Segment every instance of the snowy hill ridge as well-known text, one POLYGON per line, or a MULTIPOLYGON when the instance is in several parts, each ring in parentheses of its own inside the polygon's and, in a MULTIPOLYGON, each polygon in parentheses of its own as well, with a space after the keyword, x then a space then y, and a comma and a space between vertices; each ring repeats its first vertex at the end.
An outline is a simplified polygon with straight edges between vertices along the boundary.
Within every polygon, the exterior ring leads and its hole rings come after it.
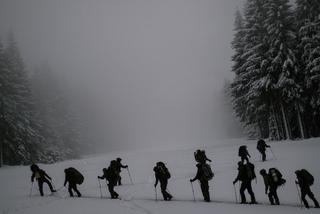
MULTIPOLYGON (((46 213, 50 214, 65 213, 109 213, 114 214, 121 213, 146 213, 150 214, 161 213, 176 214, 199 213, 303 213, 307 210, 299 208, 299 201, 295 184, 295 170, 305 168, 315 176, 315 183, 311 188, 319 201, 320 193, 320 171, 319 164, 320 138, 299 141, 269 142, 277 158, 275 159, 270 152, 267 156, 267 162, 260 162, 261 157, 256 149, 256 141, 245 141, 241 139, 229 141, 219 143, 219 146, 205 146, 207 156, 214 161, 211 165, 216 175, 210 183, 211 203, 202 202, 203 198, 198 183, 194 183, 197 202, 193 202, 193 198, 189 179, 195 175, 196 169, 193 155, 194 149, 179 149, 163 151, 137 151, 118 153, 114 153, 76 160, 72 160, 49 165, 40 165, 52 178, 57 189, 62 187, 64 179, 64 169, 71 166, 76 168, 85 175, 85 180, 79 189, 83 196, 82 198, 70 198, 66 189, 62 188, 56 196, 50 196, 49 189, 44 185, 45 197, 41 197, 35 186, 32 197, 28 197, 31 185, 30 180, 31 173, 29 167, 25 166, 7 167, 0 169, 0 213, 46 213), (237 174, 238 148, 242 144, 246 144, 256 168, 257 182, 253 182, 253 190, 260 205, 241 205, 235 203, 235 196, 232 183, 237 174), (102 169, 108 165, 111 160, 121 156, 124 164, 128 164, 135 185, 131 185, 126 169, 122 171, 123 185, 115 188, 123 200, 111 200, 103 181, 102 186, 104 198, 100 198, 99 186, 97 176, 102 174, 102 169), (258 172, 263 168, 268 169, 272 167, 279 168, 287 182, 278 192, 282 206, 271 206, 264 192, 264 186, 262 178, 258 172), (158 161, 164 161, 171 172, 172 177, 169 181, 168 189, 174 197, 172 202, 163 201, 159 188, 158 190, 158 202, 155 201, 153 165, 158 161)), ((317 213, 319 209, 309 209, 308 213, 317 213)), ((309 205, 313 206, 311 200, 309 205)))

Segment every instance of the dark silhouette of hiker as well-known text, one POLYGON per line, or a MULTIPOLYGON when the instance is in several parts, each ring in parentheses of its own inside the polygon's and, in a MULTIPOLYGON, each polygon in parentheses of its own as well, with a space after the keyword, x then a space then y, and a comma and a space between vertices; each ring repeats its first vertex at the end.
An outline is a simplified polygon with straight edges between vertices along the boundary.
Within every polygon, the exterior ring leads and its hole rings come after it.
POLYGON ((205 167, 208 164, 203 163, 199 163, 195 166, 197 166, 197 171, 196 176, 192 179, 190 179, 190 182, 194 182, 195 180, 199 180, 201 189, 204 199, 206 202, 210 202, 209 185, 209 180, 211 180, 207 177, 207 173, 204 171, 205 167))
POLYGON ((119 175, 118 178, 118 183, 117 181, 118 185, 122 185, 121 182, 121 177, 120 172, 121 174, 121 168, 128 168, 128 165, 122 165, 121 160, 122 160, 121 158, 117 158, 116 161, 116 170, 117 170, 119 175))
POLYGON ((172 195, 169 193, 167 191, 168 180, 171 176, 169 171, 163 162, 157 162, 155 167, 153 169, 155 173, 155 176, 156 180, 154 185, 155 189, 159 181, 160 182, 160 186, 163 197, 165 201, 170 200, 172 199, 172 195))
POLYGON ((65 187, 67 183, 69 183, 68 190, 70 197, 73 197, 73 191, 77 193, 78 197, 80 197, 82 196, 78 189, 77 188, 77 184, 79 184, 79 185, 83 183, 84 178, 83 176, 79 171, 72 167, 71 167, 64 170, 65 174, 65 180, 64 185, 65 187))
POLYGON ((196 161, 200 163, 205 163, 206 161, 213 162, 209 159, 208 159, 205 153, 205 150, 196 150, 198 151, 194 152, 194 156, 196 161))
POLYGON ((251 158, 251 157, 247 149, 247 146, 243 145, 239 147, 238 156, 241 157, 241 162, 244 163, 245 159, 247 163, 249 162, 249 158, 251 158))
POLYGON ((52 180, 50 176, 43 170, 39 168, 36 164, 32 164, 30 167, 30 168, 32 172, 31 181, 33 184, 35 177, 38 182, 39 190, 41 196, 43 196, 44 195, 43 190, 43 183, 47 183, 52 193, 57 191, 53 189, 53 187, 50 181, 48 180, 52 180))
POLYGON ((257 150, 261 153, 262 157, 262 160, 263 162, 266 161, 266 148, 270 148, 270 146, 266 144, 266 143, 263 139, 259 139, 261 140, 258 140, 257 145, 257 150))
POLYGON ((117 170, 117 162, 118 161, 114 160, 112 161, 111 161, 109 166, 108 169, 104 168, 103 170, 103 174, 102 176, 98 176, 99 179, 106 179, 108 182, 108 188, 110 195, 112 199, 116 199, 120 196, 119 195, 118 193, 114 191, 114 188, 117 184, 119 177, 119 173, 117 170))
POLYGON ((236 178, 233 182, 233 184, 234 184, 239 181, 241 181, 240 191, 241 199, 241 204, 247 204, 246 199, 244 191, 247 190, 250 195, 251 199, 250 205, 251 204, 255 204, 257 203, 255 197, 254 192, 253 194, 251 183, 253 179, 255 179, 254 165, 252 163, 248 162, 247 164, 242 164, 244 163, 240 161, 239 163, 238 161, 238 174, 236 178))
POLYGON ((265 187, 265 194, 267 194, 271 205, 280 205, 280 203, 277 192, 278 187, 286 182, 286 180, 282 178, 282 175, 279 170, 270 167, 269 172, 268 174, 265 169, 260 170, 260 174, 262 175, 264 181, 265 187), (268 192, 269 189, 269 194, 268 192))
POLYGON ((312 186, 314 182, 314 179, 312 175, 306 170, 305 169, 301 169, 296 171, 295 172, 297 179, 296 184, 298 184, 301 190, 301 199, 303 202, 306 208, 309 208, 309 205, 305 197, 308 195, 310 199, 314 202, 316 208, 319 208, 319 204, 310 188, 311 184, 312 186))

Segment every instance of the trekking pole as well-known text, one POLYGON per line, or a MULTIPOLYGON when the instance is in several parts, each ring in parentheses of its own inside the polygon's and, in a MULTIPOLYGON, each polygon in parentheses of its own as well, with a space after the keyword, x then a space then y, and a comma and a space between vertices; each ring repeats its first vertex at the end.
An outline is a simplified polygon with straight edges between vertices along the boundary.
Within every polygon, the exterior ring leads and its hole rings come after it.
POLYGON ((156 187, 154 187, 155 195, 155 199, 157 202, 157 191, 156 187))
POLYGON ((296 184, 295 182, 296 186, 296 187, 299 199, 300 203, 300 207, 302 208, 303 207, 301 195, 299 190, 297 182, 296 184))
POLYGON ((194 202, 196 202, 195 195, 194 191, 193 184, 194 183, 190 182, 193 195, 194 202))
POLYGON ((34 182, 32 182, 30 190, 29 197, 33 196, 32 195, 33 188, 34 182))
POLYGON ((102 192, 100 179, 98 178, 99 187, 100 191, 100 198, 102 198, 102 192))
POLYGON ((130 179, 131 184, 133 185, 133 183, 131 175, 129 169, 129 167, 127 167, 128 174, 130 179))
POLYGON ((236 203, 238 203, 238 200, 236 188, 234 184, 233 183, 234 191, 235 195, 236 203))
POLYGON ((270 150, 275 161, 276 159, 277 161, 277 159, 272 149, 271 148, 270 146, 269 148, 270 150))

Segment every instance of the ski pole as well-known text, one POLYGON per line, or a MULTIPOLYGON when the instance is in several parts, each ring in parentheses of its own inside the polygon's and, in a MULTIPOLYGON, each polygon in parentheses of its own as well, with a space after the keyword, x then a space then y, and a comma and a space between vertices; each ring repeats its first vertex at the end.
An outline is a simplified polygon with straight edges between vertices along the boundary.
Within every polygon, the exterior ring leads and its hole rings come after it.
POLYGON ((233 183, 234 191, 235 195, 236 203, 238 203, 238 199, 235 185, 233 183))
MULTIPOLYGON (((213 202, 214 199, 214 195, 213 186, 213 181, 212 183, 212 189, 211 187, 212 191, 212 198, 211 196, 213 202)), ((210 186, 209 187, 210 189, 210 186)), ((209 190, 209 192, 210 192, 210 191, 209 190)))
POLYGON ((155 195, 155 200, 157 201, 158 200, 157 197, 157 191, 156 187, 154 187, 155 195))
POLYGON ((302 198, 299 190, 297 182, 296 184, 295 182, 296 186, 296 187, 298 195, 300 202, 300 206, 302 209, 303 205, 302 202, 302 198))
POLYGON ((102 198, 102 192, 100 179, 98 178, 99 187, 100 191, 100 198, 102 198))
POLYGON ((193 185, 194 184, 190 181, 192 191, 193 195, 194 202, 196 202, 194 190, 193 185))
POLYGON ((32 195, 33 188, 34 182, 32 182, 30 190, 29 197, 33 196, 32 195))
POLYGON ((130 179, 131 184, 133 185, 133 183, 131 175, 129 169, 129 167, 127 167, 127 171, 130 179))

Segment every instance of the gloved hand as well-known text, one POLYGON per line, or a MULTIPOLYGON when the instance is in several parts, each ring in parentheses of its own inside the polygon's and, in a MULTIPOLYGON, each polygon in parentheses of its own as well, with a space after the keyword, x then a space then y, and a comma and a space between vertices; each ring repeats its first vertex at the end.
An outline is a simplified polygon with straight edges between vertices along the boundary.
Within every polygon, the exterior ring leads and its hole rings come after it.
POLYGON ((233 181, 233 185, 235 185, 236 181, 233 181))
POLYGON ((190 182, 193 182, 192 178, 191 180, 190 178, 190 182))

